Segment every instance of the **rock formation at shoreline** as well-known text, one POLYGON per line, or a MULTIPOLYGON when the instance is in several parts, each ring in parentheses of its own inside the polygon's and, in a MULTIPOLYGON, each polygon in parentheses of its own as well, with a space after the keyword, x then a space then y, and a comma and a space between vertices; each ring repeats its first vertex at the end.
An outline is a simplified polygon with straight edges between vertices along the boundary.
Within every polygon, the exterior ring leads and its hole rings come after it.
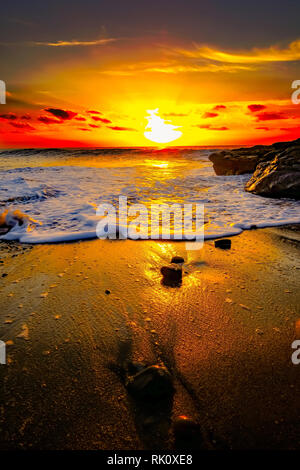
POLYGON ((259 145, 254 147, 228 150, 212 153, 209 157, 213 164, 214 169, 217 175, 237 175, 255 172, 245 186, 245 190, 262 196, 282 198, 284 197, 300 199, 300 139, 290 142, 279 142, 269 146, 265 146, 259 145))

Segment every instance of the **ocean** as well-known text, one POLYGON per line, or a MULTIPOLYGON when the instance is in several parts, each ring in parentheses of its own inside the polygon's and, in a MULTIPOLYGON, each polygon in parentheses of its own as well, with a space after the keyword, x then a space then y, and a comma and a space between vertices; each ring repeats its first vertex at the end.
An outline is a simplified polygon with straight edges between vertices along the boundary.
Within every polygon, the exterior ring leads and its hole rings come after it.
POLYGON ((250 175, 232 176, 216 176, 208 156, 217 149, 190 148, 179 148, 157 149, 150 148, 50 149, 2 150, 0 154, 0 212, 17 210, 26 216, 23 225, 16 224, 7 234, 1 236, 0 239, 17 240, 23 243, 47 243, 96 238, 96 226, 99 218, 96 214, 96 208, 101 203, 117 204, 120 196, 126 196, 130 204, 141 203, 150 208, 151 204, 196 204, 203 204, 205 213, 205 239, 235 235, 254 226, 258 228, 295 223, 300 223, 300 202, 287 199, 275 199, 265 198, 245 192, 243 188, 250 175))

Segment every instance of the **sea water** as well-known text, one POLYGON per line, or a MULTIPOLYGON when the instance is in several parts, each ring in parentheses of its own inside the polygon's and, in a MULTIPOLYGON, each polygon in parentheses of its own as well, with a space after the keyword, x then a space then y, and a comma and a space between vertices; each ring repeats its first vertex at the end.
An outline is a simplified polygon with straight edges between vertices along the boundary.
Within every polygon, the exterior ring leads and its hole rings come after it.
POLYGON ((30 223, 21 226, 17 224, 12 230, 0 238, 18 240, 22 243, 45 243, 71 241, 96 237, 96 227, 99 220, 95 212, 99 204, 106 203, 117 205, 120 196, 126 196, 129 204, 141 203, 150 208, 151 204, 203 204, 205 215, 205 239, 234 235, 252 227, 266 227, 300 222, 300 202, 289 199, 278 199, 266 198, 245 192, 243 187, 251 175, 229 176, 216 176, 208 155, 215 149, 187 148, 180 147, 167 149, 142 148, 82 149, 46 149, 2 150, 0 154, 0 212, 18 210, 27 216, 30 223))

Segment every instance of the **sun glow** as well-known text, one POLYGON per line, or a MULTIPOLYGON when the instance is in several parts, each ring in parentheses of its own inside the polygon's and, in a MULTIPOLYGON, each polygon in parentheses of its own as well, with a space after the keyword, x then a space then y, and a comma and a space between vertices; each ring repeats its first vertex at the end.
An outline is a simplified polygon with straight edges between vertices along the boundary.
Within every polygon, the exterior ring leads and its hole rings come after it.
POLYGON ((149 129, 144 132, 144 136, 149 140, 160 144, 164 143, 168 143, 174 141, 182 136, 182 132, 177 130, 179 126, 175 126, 169 123, 166 123, 164 119, 162 119, 158 114, 159 110, 158 108, 153 110, 147 110, 148 116, 144 117, 147 119, 148 123, 144 129, 149 129))

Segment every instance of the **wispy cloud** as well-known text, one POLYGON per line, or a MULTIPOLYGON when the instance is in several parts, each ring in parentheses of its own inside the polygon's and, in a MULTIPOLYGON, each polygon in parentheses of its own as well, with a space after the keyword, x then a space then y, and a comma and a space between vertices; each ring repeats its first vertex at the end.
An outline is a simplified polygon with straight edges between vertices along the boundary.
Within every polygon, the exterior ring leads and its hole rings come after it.
POLYGON ((132 65, 118 69, 110 69, 98 71, 98 73, 116 76, 132 76, 141 73, 153 73, 174 74, 185 73, 226 72, 248 71, 253 68, 250 66, 234 64, 218 64, 208 63, 200 65, 184 63, 174 63, 166 64, 165 62, 159 63, 155 64, 156 65, 140 64, 132 65))
POLYGON ((58 47, 78 47, 95 46, 99 45, 100 46, 108 44, 117 40, 116 38, 102 38, 94 40, 86 41, 79 40, 73 39, 75 40, 68 40, 48 41, 50 42, 44 41, 29 41, 21 43, 11 42, 1 42, 0 45, 5 46, 35 46, 58 47))
POLYGON ((114 38, 101 38, 103 39, 99 39, 88 41, 82 41, 76 40, 66 41, 44 42, 35 42, 31 44, 39 46, 62 47, 86 46, 105 45, 112 42, 116 41, 116 39, 114 38))
POLYGON ((254 48, 248 51, 225 51, 206 46, 200 46, 195 43, 193 49, 185 49, 181 48, 173 49, 173 54, 192 59, 204 59, 218 62, 234 64, 255 64, 273 62, 283 62, 296 61, 300 59, 300 39, 298 39, 291 43, 285 48, 281 48, 277 46, 271 46, 267 48, 254 48))

